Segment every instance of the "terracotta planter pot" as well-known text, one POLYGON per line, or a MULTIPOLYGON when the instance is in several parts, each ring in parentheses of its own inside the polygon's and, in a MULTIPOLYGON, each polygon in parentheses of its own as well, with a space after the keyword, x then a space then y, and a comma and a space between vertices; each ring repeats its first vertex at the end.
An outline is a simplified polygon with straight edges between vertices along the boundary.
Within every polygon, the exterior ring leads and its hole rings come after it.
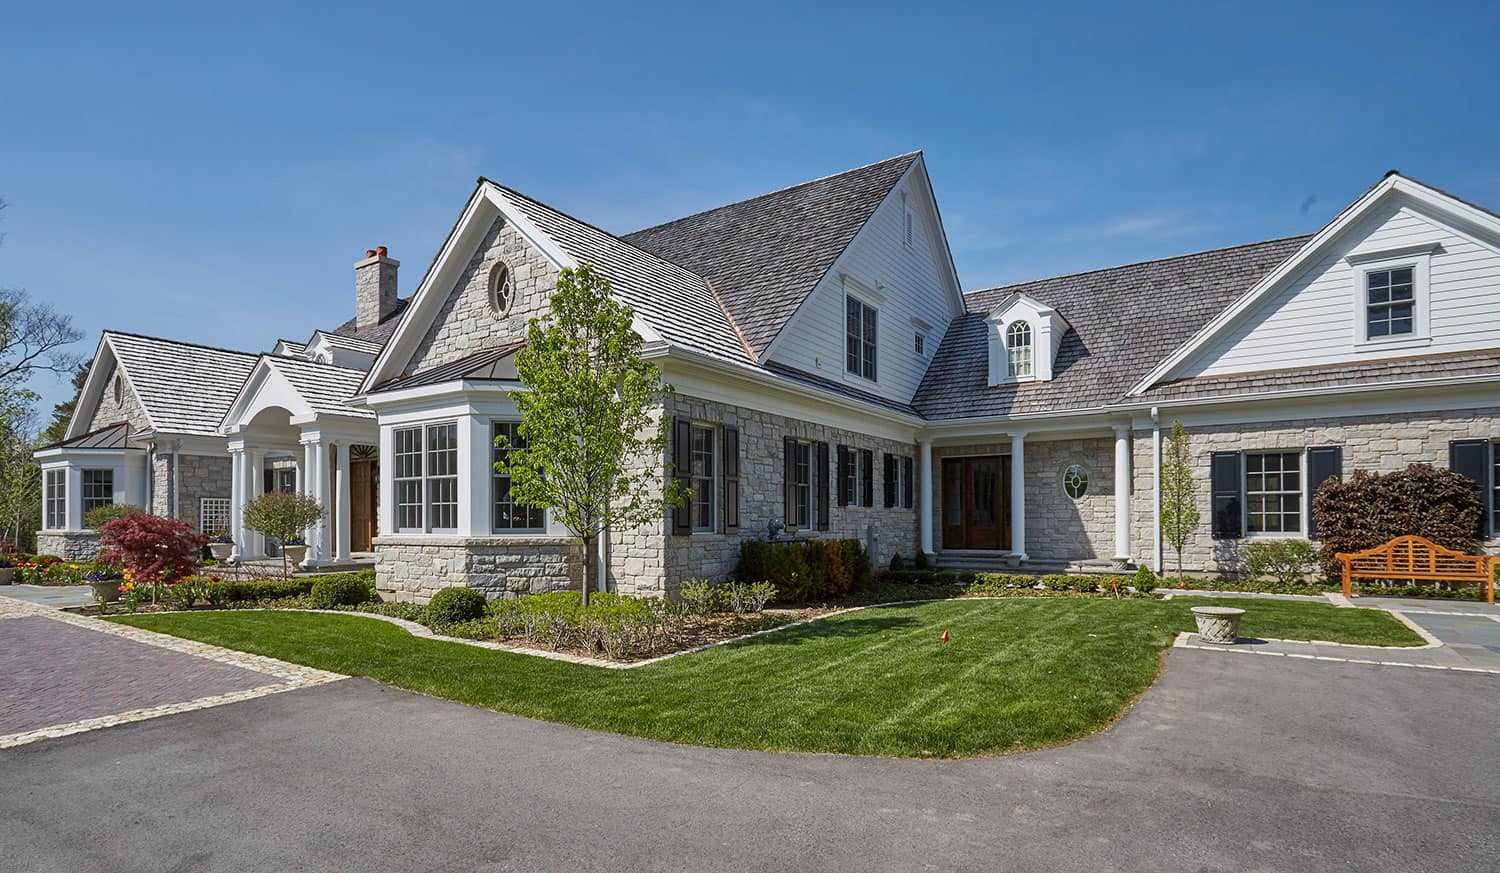
POLYGON ((5 568, 0 568, 0 585, 10 585, 14 583, 16 571, 12 566, 5 568))
POLYGON ((89 582, 95 601, 116 602, 119 598, 122 580, 118 579, 89 582))
POLYGON ((231 557, 234 547, 234 543, 211 543, 209 546, 214 559, 221 562, 226 561, 231 557))
POLYGON ((300 566, 305 559, 308 547, 304 545, 283 545, 282 549, 289 563, 300 566))

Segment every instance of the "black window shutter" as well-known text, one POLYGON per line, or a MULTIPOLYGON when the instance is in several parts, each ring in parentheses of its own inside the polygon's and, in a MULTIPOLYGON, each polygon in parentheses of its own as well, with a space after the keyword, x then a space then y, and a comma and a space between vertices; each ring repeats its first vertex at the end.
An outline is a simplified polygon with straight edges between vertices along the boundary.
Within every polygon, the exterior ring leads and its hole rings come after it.
MULTIPOLYGON (((276 492, 275 471, 272 467, 266 467, 263 472, 263 493, 269 494, 276 492)), ((310 485, 305 485, 304 487, 312 491, 310 485)))
POLYGON ((908 456, 901 458, 903 473, 901 504, 904 508, 912 508, 914 504, 914 459, 908 456))
POLYGON ((1321 485, 1328 479, 1341 480, 1342 474, 1342 448, 1338 446, 1310 447, 1307 452, 1309 513, 1307 529, 1309 539, 1317 539, 1316 516, 1311 510, 1312 500, 1321 485))
POLYGON ((873 450, 864 449, 860 451, 861 475, 861 498, 860 502, 862 506, 873 507, 874 503, 873 494, 873 450))
POLYGON ((795 463, 796 441, 792 436, 784 437, 784 516, 783 520, 788 530, 793 530, 796 526, 795 502, 796 498, 795 463))
POLYGON ((898 459, 890 453, 883 453, 883 492, 885 508, 892 508, 896 506, 897 498, 897 475, 896 466, 898 459))
POLYGON ((841 444, 837 449, 838 506, 845 507, 854 502, 854 497, 851 486, 852 462, 850 448, 841 444))
POLYGON ((1490 488, 1489 441, 1482 439, 1450 441, 1449 446, 1450 470, 1465 476, 1474 482, 1474 489, 1482 510, 1478 525, 1477 536, 1482 539, 1487 538, 1489 531, 1487 494, 1490 488))
POLYGON ((725 529, 727 533, 737 532, 740 524, 739 499, 740 485, 739 432, 737 427, 725 425, 723 429, 723 448, 720 466, 723 478, 722 494, 724 503, 723 510, 725 529))
MULTIPOLYGON (((673 475, 683 489, 691 488, 691 449, 692 425, 690 420, 676 419, 673 425, 673 475)), ((692 500, 684 495, 684 503, 673 511, 673 535, 691 534, 692 529, 692 500)))
POLYGON ((816 445, 817 484, 818 500, 816 528, 821 531, 826 531, 830 529, 830 494, 829 469, 830 465, 829 450, 829 443, 819 441, 816 445))
POLYGON ((1237 539, 1242 537, 1243 529, 1242 516, 1243 500, 1241 468, 1241 452, 1213 452, 1211 459, 1211 476, 1213 537, 1217 539, 1237 539))

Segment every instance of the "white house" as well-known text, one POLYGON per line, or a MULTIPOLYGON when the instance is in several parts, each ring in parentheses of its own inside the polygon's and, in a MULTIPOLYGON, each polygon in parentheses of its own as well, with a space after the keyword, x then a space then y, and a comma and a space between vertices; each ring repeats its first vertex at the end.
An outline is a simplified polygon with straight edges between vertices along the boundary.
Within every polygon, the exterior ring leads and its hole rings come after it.
POLYGON ((309 532, 312 564, 344 563, 373 550, 383 592, 418 601, 451 584, 512 594, 571 585, 583 557, 547 509, 515 505, 493 467, 496 434, 516 435, 514 356, 562 268, 592 263, 633 310, 647 351, 675 389, 662 410, 675 468, 695 495, 688 505, 646 528, 610 531, 598 557, 622 592, 671 592, 683 579, 731 574, 741 544, 780 520, 799 535, 861 538, 881 563, 922 550, 953 566, 1164 563, 1157 514, 1162 433, 1180 419, 1191 431, 1205 525, 1186 555, 1197 570, 1234 567, 1247 539, 1316 536, 1307 504, 1318 483, 1356 468, 1388 470, 1418 461, 1451 466, 1474 480, 1487 509, 1484 536, 1495 536, 1500 421, 1500 216, 1407 177, 1390 173, 1317 233, 984 290, 962 292, 922 154, 912 153, 618 237, 483 178, 410 298, 396 296, 397 262, 377 250, 356 265, 356 318, 258 356, 106 332, 65 442, 42 451, 47 511, 42 548, 87 550, 86 506, 120 499, 234 531, 239 557, 257 558, 267 547, 239 526, 237 506, 272 487, 310 491, 333 509, 329 524, 309 532))

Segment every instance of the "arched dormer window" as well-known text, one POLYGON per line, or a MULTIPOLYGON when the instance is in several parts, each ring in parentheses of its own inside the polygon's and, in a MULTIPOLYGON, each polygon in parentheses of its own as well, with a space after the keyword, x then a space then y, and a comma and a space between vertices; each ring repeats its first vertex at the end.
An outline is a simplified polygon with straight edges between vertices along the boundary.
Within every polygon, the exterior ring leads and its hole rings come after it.
POLYGON ((1034 361, 1031 325, 1025 321, 1017 321, 1010 324, 1006 332, 1006 347, 1009 372, 1013 378, 1032 378, 1034 371, 1034 361))

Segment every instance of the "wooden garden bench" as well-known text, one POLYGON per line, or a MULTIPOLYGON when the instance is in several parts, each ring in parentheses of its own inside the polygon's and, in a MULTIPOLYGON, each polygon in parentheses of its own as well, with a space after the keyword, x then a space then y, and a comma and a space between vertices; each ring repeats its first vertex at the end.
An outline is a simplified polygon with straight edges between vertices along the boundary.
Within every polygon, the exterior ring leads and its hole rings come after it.
POLYGON ((1357 579, 1404 579, 1477 583, 1485 592, 1486 603, 1494 604, 1493 563, 1496 559, 1486 555, 1470 555, 1445 548, 1419 536, 1409 535, 1396 538, 1380 546, 1353 553, 1340 553, 1336 555, 1342 566, 1342 586, 1345 597, 1352 597, 1352 580, 1357 579))

